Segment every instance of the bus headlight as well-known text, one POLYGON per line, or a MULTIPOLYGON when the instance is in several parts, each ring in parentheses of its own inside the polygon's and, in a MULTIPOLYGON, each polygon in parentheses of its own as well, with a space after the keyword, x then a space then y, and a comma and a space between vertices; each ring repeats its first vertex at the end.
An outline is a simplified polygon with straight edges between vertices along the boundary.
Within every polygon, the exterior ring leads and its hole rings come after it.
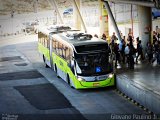
POLYGON ((111 78, 115 75, 111 74, 108 74, 110 75, 107 77, 111 78))
POLYGON ((85 82, 85 79, 81 78, 82 77, 77 77, 78 81, 83 82, 85 82))

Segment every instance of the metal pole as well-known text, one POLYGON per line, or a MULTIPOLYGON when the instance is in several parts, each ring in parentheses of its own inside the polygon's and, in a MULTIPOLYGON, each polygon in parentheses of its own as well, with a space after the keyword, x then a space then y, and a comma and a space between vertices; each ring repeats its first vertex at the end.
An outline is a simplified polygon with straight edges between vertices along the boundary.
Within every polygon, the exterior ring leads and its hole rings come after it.
POLYGON ((85 33, 87 33, 87 29, 81 14, 78 6, 76 0, 73 0, 74 5, 79 16, 83 27, 85 31, 85 33))
POLYGON ((55 0, 47 0, 50 4, 52 7, 53 9, 55 6, 55 9, 59 18, 61 24, 64 24, 63 20, 59 11, 57 4, 55 0))
POLYGON ((132 37, 134 33, 133 32, 133 5, 131 5, 131 18, 132 30, 132 37))
POLYGON ((145 48, 147 43, 147 42, 151 40, 152 26, 152 16, 151 9, 150 7, 138 6, 138 14, 139 26, 138 24, 139 30, 139 37, 142 42, 142 47, 145 48))
POLYGON ((118 40, 121 40, 122 39, 120 34, 119 31, 118 27, 115 20, 109 5, 108 1, 104 1, 105 8, 107 9, 109 16, 113 25, 115 29, 115 31, 118 37, 118 40))

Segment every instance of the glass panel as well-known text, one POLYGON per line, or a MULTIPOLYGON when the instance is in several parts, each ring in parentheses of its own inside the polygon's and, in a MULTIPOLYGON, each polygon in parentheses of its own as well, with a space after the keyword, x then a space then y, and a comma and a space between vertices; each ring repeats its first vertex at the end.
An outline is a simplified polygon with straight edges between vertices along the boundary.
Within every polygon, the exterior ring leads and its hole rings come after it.
POLYGON ((106 43, 107 44, 103 44, 89 45, 85 45, 77 46, 75 47, 77 52, 80 53, 86 52, 99 51, 104 51, 108 50, 108 44, 106 43))
POLYGON ((59 44, 59 54, 62 58, 62 50, 63 46, 60 42, 59 44))
POLYGON ((108 59, 109 57, 108 52, 99 52, 101 53, 87 54, 75 54, 76 68, 78 76, 79 75, 87 76, 90 75, 101 75, 110 73, 112 69, 110 63, 109 65, 108 59))

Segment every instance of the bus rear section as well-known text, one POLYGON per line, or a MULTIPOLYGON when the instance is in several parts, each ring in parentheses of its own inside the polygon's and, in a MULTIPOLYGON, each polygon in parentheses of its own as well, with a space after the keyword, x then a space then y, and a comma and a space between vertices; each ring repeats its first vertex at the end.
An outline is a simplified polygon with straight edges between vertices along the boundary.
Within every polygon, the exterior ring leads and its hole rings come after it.
POLYGON ((72 29, 68 26, 62 25, 51 25, 49 26, 40 26, 37 28, 38 32, 38 50, 41 55, 42 55, 44 63, 46 64, 46 67, 52 67, 53 62, 52 60, 53 54, 52 56, 53 49, 52 51, 54 44, 52 47, 52 41, 53 43, 52 38, 53 40, 52 35, 62 33, 68 31, 66 30, 70 30, 72 29))

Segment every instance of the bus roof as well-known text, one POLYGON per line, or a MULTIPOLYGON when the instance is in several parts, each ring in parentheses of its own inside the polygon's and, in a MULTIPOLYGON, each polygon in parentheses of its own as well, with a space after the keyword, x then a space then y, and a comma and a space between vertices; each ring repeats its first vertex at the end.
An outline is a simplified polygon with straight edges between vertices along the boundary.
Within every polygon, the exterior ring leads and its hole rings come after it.
MULTIPOLYGON (((77 37, 78 38, 74 37, 76 38, 71 37, 73 38, 67 37, 67 33, 65 32, 63 33, 55 34, 55 36, 56 36, 60 39, 68 43, 73 45, 74 46, 81 46, 85 45, 100 44, 107 44, 107 42, 99 38, 93 37, 89 39, 80 39, 77 37)), ((73 32, 73 33, 77 33, 77 32, 73 32)), ((80 31, 78 32, 79 33, 80 33, 80 31)), ((88 33, 87 35, 89 35, 88 33)))

